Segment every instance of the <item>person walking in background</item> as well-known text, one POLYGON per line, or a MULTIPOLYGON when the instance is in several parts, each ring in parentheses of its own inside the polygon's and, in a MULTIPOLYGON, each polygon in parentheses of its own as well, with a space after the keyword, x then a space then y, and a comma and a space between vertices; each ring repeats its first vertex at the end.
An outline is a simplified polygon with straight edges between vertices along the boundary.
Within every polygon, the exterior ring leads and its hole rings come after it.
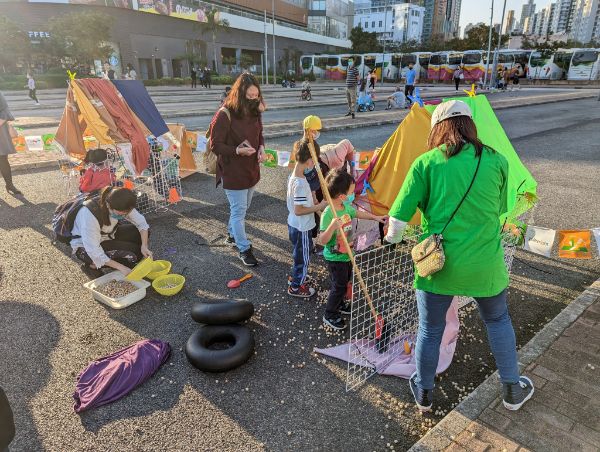
POLYGON ((405 93, 405 97, 408 101, 409 108, 412 103, 408 96, 413 96, 415 87, 417 74, 413 63, 410 63, 408 69, 406 73, 405 93))
POLYGON ((212 84, 211 75, 211 70, 207 67, 205 67, 205 73, 204 71, 205 77, 205 87, 209 89, 211 88, 211 82, 212 84))
POLYGON ((367 78, 368 80, 368 89, 373 90, 375 89, 375 86, 377 81, 377 77, 376 73, 372 70, 370 70, 367 78))
POLYGON ((31 73, 28 73, 27 76, 28 81, 27 82, 27 87, 29 91, 28 97, 34 101, 36 105, 40 105, 36 93, 36 83, 31 73))
POLYGON ((353 120, 355 116, 357 94, 357 86, 359 83, 359 73, 358 69, 354 66, 354 60, 350 59, 348 63, 346 81, 346 92, 348 108, 348 113, 344 116, 351 116, 353 120))
POLYGON ((519 375, 515 335, 507 305, 507 290, 509 279, 502 246, 500 217, 507 209, 508 162, 506 158, 480 141, 470 108, 465 102, 449 101, 438 106, 432 116, 428 146, 430 150, 415 160, 390 211, 390 222, 385 241, 398 244, 408 223, 419 208, 422 216, 422 241, 436 234, 443 245, 445 257, 440 269, 422 276, 415 270, 415 283, 419 324, 415 351, 416 371, 408 381, 418 408, 422 411, 432 410, 434 380, 439 358, 440 345, 446 324, 446 315, 455 295, 475 297, 481 317, 486 325, 489 344, 495 359, 503 387, 503 405, 510 410, 517 410, 533 396, 534 388, 531 379, 519 375))
POLYGON ((456 91, 460 90, 459 89, 461 77, 463 75, 463 71, 461 67, 457 67, 454 72, 453 74, 453 78, 455 85, 456 91))
POLYGON ((231 208, 226 243, 238 247, 239 257, 245 266, 257 266, 258 262, 253 253, 252 245, 246 234, 245 221, 247 212, 250 207, 255 189, 260 179, 260 164, 266 160, 261 111, 262 95, 257 79, 249 73, 243 73, 237 78, 223 106, 214 116, 210 126, 209 150, 217 156, 216 182, 217 186, 222 183, 231 208))
POLYGON ((2 93, 0 93, 0 173, 4 179, 6 188, 9 193, 13 195, 21 195, 22 193, 13 185, 11 168, 9 163, 8 156, 17 152, 16 151, 12 140, 14 132, 14 130, 7 122, 15 120, 2 93))
POLYGON ((199 68, 198 73, 198 78, 200 79, 200 83, 201 87, 203 87, 205 82, 205 74, 203 69, 201 68, 199 68))
POLYGON ((191 88, 196 88, 197 86, 197 72, 195 68, 193 67, 192 66, 191 73, 191 88))
POLYGON ((128 64, 128 75, 129 79, 134 80, 138 79, 137 78, 137 73, 131 64, 128 64))

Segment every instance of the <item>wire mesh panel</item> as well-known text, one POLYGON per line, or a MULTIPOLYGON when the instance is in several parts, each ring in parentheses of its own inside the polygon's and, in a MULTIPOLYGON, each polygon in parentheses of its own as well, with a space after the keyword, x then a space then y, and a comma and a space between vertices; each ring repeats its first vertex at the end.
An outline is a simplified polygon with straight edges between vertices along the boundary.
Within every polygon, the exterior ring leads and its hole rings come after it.
POLYGON ((413 287, 414 275, 411 254, 412 247, 418 243, 419 234, 418 230, 412 230, 406 234, 402 243, 397 245, 387 245, 356 255, 356 262, 374 305, 375 315, 357 280, 357 275, 353 275, 353 295, 351 316, 349 356, 346 386, 347 391, 355 389, 376 373, 381 372, 407 347, 411 347, 417 331, 418 318, 415 294, 413 287))

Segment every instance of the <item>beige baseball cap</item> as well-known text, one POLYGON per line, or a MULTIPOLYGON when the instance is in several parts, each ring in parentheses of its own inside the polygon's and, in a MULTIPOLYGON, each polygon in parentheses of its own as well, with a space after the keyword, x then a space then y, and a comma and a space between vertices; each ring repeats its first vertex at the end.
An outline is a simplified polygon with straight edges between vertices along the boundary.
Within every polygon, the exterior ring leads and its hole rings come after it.
POLYGON ((453 117, 462 116, 467 116, 472 119, 472 112, 469 106, 464 102, 456 100, 452 100, 445 102, 441 103, 435 110, 432 116, 431 121, 431 126, 432 128, 439 123, 445 120, 453 117))

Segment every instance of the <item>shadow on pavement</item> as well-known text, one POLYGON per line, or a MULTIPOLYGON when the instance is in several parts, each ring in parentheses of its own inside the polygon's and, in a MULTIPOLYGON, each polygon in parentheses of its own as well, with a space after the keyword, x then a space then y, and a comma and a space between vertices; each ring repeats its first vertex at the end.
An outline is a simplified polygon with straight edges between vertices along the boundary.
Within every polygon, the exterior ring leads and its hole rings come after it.
POLYGON ((48 384, 51 373, 49 358, 59 340, 60 328, 56 319, 45 309, 36 305, 12 300, 0 300, 0 314, 0 355, 2 359, 0 363, 0 384, 4 389, 9 400, 14 414, 17 435, 11 445, 12 450, 43 450, 43 446, 38 437, 37 429, 32 409, 33 398, 48 384))

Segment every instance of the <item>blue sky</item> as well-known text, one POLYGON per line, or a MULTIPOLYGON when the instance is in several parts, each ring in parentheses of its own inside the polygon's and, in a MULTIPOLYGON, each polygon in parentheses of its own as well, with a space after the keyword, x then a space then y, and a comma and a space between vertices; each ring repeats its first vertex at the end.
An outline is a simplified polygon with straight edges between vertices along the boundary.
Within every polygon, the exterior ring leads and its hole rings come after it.
MULTIPOLYGON (((461 31, 469 23, 483 22, 488 24, 490 19, 491 6, 492 0, 462 0, 460 23, 461 31)), ((507 0, 506 10, 514 9, 517 20, 520 20, 521 9, 526 0, 507 0)), ((498 23, 501 21, 503 4, 503 0, 494 0, 494 23, 498 23)), ((544 7, 552 1, 550 0, 535 0, 536 11, 544 7)))

